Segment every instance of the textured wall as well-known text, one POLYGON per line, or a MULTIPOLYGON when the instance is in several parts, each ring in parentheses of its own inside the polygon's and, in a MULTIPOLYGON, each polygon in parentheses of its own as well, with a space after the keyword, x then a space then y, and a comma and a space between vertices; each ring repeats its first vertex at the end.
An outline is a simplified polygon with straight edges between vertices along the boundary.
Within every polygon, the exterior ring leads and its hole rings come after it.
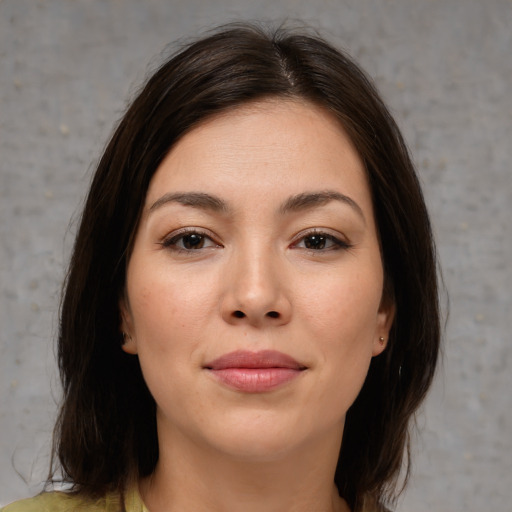
POLYGON ((348 49, 373 76, 404 131, 417 162, 435 226, 451 311, 445 338, 444 362, 419 424, 423 432, 415 441, 415 467, 412 482, 400 506, 401 512, 510 510, 512 498, 512 348, 509 324, 512 308, 512 174, 512 0, 218 0, 145 0, 0 0, 0 504, 37 491, 45 475, 50 432, 59 391, 54 363, 53 340, 56 329, 59 289, 75 226, 70 220, 79 210, 94 162, 131 92, 167 43, 219 22, 241 18, 262 19, 300 18, 320 28, 333 42, 348 49))

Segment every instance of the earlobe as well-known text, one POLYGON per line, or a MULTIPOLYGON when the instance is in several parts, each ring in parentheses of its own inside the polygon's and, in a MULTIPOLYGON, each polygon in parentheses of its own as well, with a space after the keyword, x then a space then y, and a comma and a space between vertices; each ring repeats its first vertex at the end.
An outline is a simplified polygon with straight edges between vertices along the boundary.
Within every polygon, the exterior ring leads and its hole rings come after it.
POLYGON ((137 346, 133 337, 125 332, 123 332, 123 342, 121 347, 123 351, 127 352, 126 353, 134 355, 137 354, 137 346))
POLYGON ((123 339, 121 347, 123 351, 129 354, 137 354, 137 345, 133 335, 133 324, 130 311, 126 305, 124 297, 123 299, 121 299, 119 304, 121 317, 121 324, 120 329, 122 333, 123 339))
POLYGON ((374 343, 373 345, 372 356, 376 356, 382 353, 386 347, 389 339, 389 335, 395 316, 395 306, 394 302, 384 300, 378 313, 377 324, 374 343))
POLYGON ((373 358, 374 357, 381 354, 385 349, 387 345, 387 340, 388 339, 383 336, 379 336, 376 341, 374 341, 372 353, 373 358))

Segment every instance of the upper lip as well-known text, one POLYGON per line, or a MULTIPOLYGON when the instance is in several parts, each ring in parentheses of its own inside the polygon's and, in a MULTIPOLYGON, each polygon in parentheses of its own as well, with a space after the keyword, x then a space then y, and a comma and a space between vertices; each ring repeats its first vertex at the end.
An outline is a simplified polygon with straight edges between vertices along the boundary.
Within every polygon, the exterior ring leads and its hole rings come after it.
POLYGON ((254 352, 243 350, 239 350, 225 354, 214 360, 204 365, 204 368, 214 370, 222 370, 230 368, 264 369, 271 368, 285 368, 299 370, 303 370, 307 367, 301 364, 292 357, 279 351, 271 350, 265 350, 254 352))

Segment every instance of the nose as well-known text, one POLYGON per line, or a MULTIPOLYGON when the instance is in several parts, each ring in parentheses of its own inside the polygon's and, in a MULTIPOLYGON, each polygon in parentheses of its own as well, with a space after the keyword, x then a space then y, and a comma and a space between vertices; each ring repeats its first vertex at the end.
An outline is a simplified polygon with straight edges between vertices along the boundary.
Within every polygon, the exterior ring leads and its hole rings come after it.
POLYGON ((225 282, 226 288, 222 303, 222 316, 225 321, 234 325, 251 325, 256 327, 284 325, 290 321, 292 313, 292 309, 285 274, 280 267, 277 256, 263 251, 257 254, 253 253, 238 254, 234 257, 226 271, 225 282))

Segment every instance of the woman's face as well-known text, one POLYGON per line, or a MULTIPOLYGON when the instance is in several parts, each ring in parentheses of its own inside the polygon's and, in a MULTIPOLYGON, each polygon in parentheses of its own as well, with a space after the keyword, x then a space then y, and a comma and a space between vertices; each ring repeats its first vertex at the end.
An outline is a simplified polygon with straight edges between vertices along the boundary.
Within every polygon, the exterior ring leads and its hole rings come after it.
POLYGON ((157 405, 157 420, 160 443, 178 439, 239 457, 266 459, 315 443, 341 439, 345 415, 363 385, 371 359, 383 350, 394 313, 382 305, 383 271, 369 188, 360 158, 342 128, 330 114, 308 103, 271 100, 245 106, 206 122, 189 132, 170 151, 151 181, 127 271, 126 295, 121 304, 124 331, 129 334, 123 350, 138 354, 144 377, 157 405))

